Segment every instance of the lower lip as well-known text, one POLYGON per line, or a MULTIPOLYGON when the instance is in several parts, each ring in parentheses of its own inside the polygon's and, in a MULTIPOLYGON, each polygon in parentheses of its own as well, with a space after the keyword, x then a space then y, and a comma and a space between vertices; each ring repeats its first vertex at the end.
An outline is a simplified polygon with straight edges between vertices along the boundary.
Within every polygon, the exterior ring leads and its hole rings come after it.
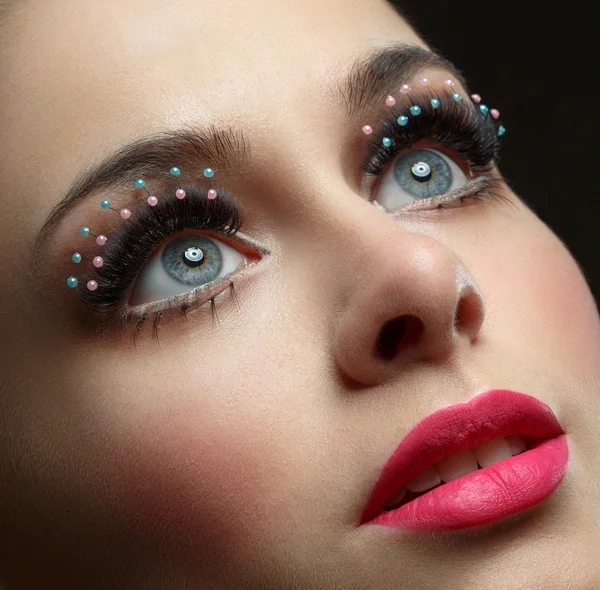
POLYGON ((383 513, 367 523, 393 528, 419 530, 459 529, 489 524, 537 505, 553 493, 565 476, 569 457, 566 434, 546 441, 534 448, 445 484, 392 511, 383 513))

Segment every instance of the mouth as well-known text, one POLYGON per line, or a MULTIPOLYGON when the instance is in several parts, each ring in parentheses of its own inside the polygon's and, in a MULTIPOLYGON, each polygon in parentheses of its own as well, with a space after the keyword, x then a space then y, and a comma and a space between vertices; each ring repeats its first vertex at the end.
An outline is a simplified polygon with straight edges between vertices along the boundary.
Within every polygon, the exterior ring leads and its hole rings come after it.
POLYGON ((496 438, 456 454, 446 457, 437 463, 428 467, 401 487, 385 504, 383 510, 387 512, 405 505, 437 488, 443 487, 445 484, 506 459, 520 454, 536 446, 541 442, 519 436, 509 436, 496 438))
POLYGON ((529 508, 541 502, 557 488, 566 473, 568 461, 568 447, 563 430, 549 407, 531 396, 506 390, 495 390, 477 396, 467 403, 444 408, 426 418, 410 431, 384 466, 359 524, 374 524, 396 528, 425 529, 456 529, 487 524, 529 508))

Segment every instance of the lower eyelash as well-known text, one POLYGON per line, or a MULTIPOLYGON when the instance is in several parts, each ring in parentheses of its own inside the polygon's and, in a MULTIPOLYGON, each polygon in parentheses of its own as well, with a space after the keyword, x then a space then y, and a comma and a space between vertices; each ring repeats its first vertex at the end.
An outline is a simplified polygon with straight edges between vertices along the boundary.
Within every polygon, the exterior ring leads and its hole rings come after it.
POLYGON ((188 299, 177 305, 172 300, 168 305, 167 310, 163 309, 153 312, 146 306, 140 310, 135 309, 125 313, 119 321, 126 329, 133 323, 132 336, 132 342, 135 348, 137 335, 141 331, 143 324, 147 321, 154 315, 151 328, 152 338, 160 344, 158 334, 158 328, 161 318, 170 316, 179 313, 183 313, 187 323, 187 311, 193 306, 199 309, 210 303, 211 307, 212 321, 213 328, 217 325, 221 328, 221 324, 217 313, 216 302, 217 297, 228 290, 238 309, 240 305, 237 297, 233 280, 230 277, 237 271, 233 271, 232 273, 213 283, 207 289, 199 290, 182 295, 188 299), (197 297, 198 293, 202 293, 206 291, 210 292, 210 296, 206 297, 204 301, 196 304, 188 300, 192 297, 197 297), (222 289, 215 293, 215 287, 227 283, 222 289))
MULTIPOLYGON (((151 329, 152 337, 160 346, 158 326, 161 318, 165 316, 171 315, 179 311, 183 313, 187 322, 187 310, 191 306, 188 304, 183 304, 177 309, 171 309, 167 312, 160 310, 154 313, 154 318, 151 329)), ((137 319, 133 325, 132 334, 132 344, 136 348, 137 336, 141 330, 144 323, 151 318, 151 314, 145 313, 137 319)), ((216 296, 212 296, 203 303, 197 306, 200 309, 210 302, 212 311, 213 323, 213 329, 215 325, 215 317, 219 326, 220 324, 216 310, 216 296)), ((125 326, 132 321, 126 318, 124 320, 125 326)), ((230 281, 230 288, 234 286, 230 281)), ((225 288, 222 292, 226 290, 225 288)))
POLYGON ((439 209, 450 209, 459 208, 466 199, 472 199, 484 202, 499 202, 511 205, 512 207, 517 208, 514 202, 503 193, 502 189, 506 183, 500 175, 482 174, 464 186, 442 195, 437 195, 388 210, 378 204, 376 198, 371 201, 378 208, 387 215, 398 218, 408 215, 414 218, 415 212, 431 211, 439 213, 439 209), (457 208, 451 204, 461 202, 457 208))
POLYGON ((462 203, 466 198, 471 198, 486 202, 497 200, 510 204, 514 206, 513 202, 500 191, 494 190, 503 187, 503 179, 498 176, 480 176, 463 187, 442 195, 436 195, 429 198, 412 202, 393 211, 415 211, 437 209, 443 208, 446 209, 455 208, 448 206, 459 201, 462 203))

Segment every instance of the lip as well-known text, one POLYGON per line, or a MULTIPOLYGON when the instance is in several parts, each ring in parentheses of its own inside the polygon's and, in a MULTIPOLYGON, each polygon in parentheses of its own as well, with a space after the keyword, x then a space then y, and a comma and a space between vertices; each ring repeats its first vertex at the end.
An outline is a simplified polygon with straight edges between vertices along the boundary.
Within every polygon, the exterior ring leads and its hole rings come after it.
POLYGON ((543 501, 559 486, 566 473, 569 457, 566 435, 550 407, 531 396, 508 390, 493 390, 481 394, 466 403, 446 407, 427 417, 414 427, 401 442, 384 466, 361 518, 360 525, 369 524, 396 528, 420 530, 458 529, 489 524, 502 518, 516 514, 543 501), (487 441, 510 435, 526 437, 534 442, 529 450, 446 483, 391 511, 383 512, 384 505, 403 485, 440 460, 487 441))

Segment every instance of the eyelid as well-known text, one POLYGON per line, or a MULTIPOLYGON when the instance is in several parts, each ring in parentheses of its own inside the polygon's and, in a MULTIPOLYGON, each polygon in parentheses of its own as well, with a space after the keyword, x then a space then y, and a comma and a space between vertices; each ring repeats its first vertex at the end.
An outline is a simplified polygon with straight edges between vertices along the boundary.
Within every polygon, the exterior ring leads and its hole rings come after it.
POLYGON ((134 306, 127 306, 123 314, 123 322, 126 323, 132 320, 141 318, 145 315, 161 311, 165 312, 175 308, 184 306, 190 308, 193 306, 201 306, 207 303, 211 298, 216 297, 228 288, 233 277, 237 276, 239 280, 241 274, 258 264, 259 260, 248 262, 244 260, 232 271, 226 275, 209 283, 202 285, 180 294, 167 298, 134 306))
POLYGON ((263 272, 272 259, 271 252, 250 238, 249 241, 261 252, 261 258, 249 262, 244 260, 230 273, 214 281, 173 297, 134 306, 127 306, 115 316, 113 324, 115 328, 133 328, 133 342, 140 323, 154 316, 160 315, 163 322, 175 319, 182 313, 186 318, 192 310, 199 310, 205 306, 212 300, 218 299, 220 310, 224 301, 219 297, 222 293, 225 298, 225 305, 234 301, 238 304, 238 293, 245 290, 251 280, 256 280, 254 276, 256 272, 263 272), (235 280, 235 291, 230 302, 225 293, 232 285, 235 280))
POLYGON ((403 156, 413 150, 420 149, 428 149, 440 152, 453 161, 458 166, 468 179, 474 178, 473 170, 469 168, 456 151, 444 145, 437 142, 432 142, 428 140, 422 140, 407 148, 400 150, 382 170, 380 174, 371 174, 363 176, 361 180, 360 195, 367 199, 371 192, 370 187, 383 177, 385 174, 391 170, 395 162, 403 156))
MULTIPOLYGON (((235 234, 227 237, 232 240, 237 241, 243 245, 250 246, 253 250, 257 251, 264 257, 271 255, 271 251, 265 247, 255 239, 247 234, 242 230, 238 230, 235 234)), ((223 240, 223 235, 218 238, 223 240)))
POLYGON ((437 195, 407 204, 398 209, 404 211, 411 211, 432 210, 431 204, 450 203, 464 197, 471 196, 489 188, 490 183, 493 179, 487 176, 480 176, 463 186, 441 195, 437 195))
MULTIPOLYGON (((165 251, 180 252, 184 244, 195 244, 204 250, 209 248, 220 257, 220 263, 219 275, 228 270, 227 274, 238 268, 243 260, 260 258, 253 249, 249 247, 243 239, 237 239, 233 236, 213 235, 217 232, 206 231, 186 230, 173 234, 162 240, 147 257, 147 259, 135 278, 125 297, 128 307, 137 307, 146 303, 157 301, 168 301, 177 296, 218 281, 223 277, 216 277, 201 284, 191 282, 185 283, 172 276, 165 267, 164 258, 165 251)), ((173 261, 171 253, 169 260, 173 261)))
POLYGON ((140 318, 145 314, 164 310, 178 304, 186 304, 190 307, 194 305, 202 305, 209 301, 211 297, 215 297, 228 287, 230 279, 234 276, 238 276, 242 271, 263 261, 271 252, 245 233, 238 231, 234 234, 227 236, 212 230, 195 230, 191 229, 169 235, 159 243, 148 256, 148 261, 170 241, 182 235, 200 234, 227 244, 233 242, 244 247, 244 252, 240 253, 245 257, 235 269, 226 275, 207 284, 198 286, 180 294, 150 302, 136 305, 129 305, 129 301, 137 283, 137 276, 123 297, 126 302, 124 316, 129 319, 140 318), (199 298, 204 300, 198 304, 199 298), (260 258, 255 254, 259 252, 260 258))
POLYGON ((416 199, 418 203, 429 202, 432 197, 449 193, 467 184, 469 180, 454 159, 437 150, 427 147, 416 147, 412 149, 400 152, 392 161, 385 173, 381 177, 376 190, 374 190, 369 200, 383 206, 388 212, 408 205, 412 205, 416 199), (408 166, 416 165, 417 159, 426 162, 432 166, 430 180, 424 184, 416 183, 409 171, 408 166))

